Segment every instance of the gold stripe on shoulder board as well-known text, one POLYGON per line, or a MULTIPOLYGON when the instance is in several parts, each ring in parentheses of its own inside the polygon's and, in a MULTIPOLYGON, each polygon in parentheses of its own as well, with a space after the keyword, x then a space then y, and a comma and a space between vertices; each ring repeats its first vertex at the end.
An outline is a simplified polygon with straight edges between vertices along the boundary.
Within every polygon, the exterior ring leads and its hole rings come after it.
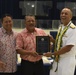
POLYGON ((76 26, 73 24, 71 24, 70 27, 71 28, 73 29, 76 28, 76 26))

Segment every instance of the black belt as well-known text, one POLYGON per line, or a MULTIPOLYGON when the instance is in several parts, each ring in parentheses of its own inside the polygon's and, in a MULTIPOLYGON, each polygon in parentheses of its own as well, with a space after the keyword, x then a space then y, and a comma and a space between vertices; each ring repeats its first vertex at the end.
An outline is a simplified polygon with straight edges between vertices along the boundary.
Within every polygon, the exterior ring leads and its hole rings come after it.
POLYGON ((35 64, 38 63, 42 62, 42 59, 38 61, 34 62, 29 61, 27 60, 23 60, 22 58, 22 62, 26 62, 35 64))

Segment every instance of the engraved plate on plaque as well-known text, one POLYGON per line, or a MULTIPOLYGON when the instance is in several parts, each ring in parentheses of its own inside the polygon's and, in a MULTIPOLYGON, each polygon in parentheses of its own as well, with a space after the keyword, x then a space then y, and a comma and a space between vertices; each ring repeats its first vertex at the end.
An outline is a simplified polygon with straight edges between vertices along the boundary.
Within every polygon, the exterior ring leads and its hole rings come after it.
POLYGON ((36 36, 36 51, 40 54, 42 54, 50 51, 50 37, 48 36, 36 36))

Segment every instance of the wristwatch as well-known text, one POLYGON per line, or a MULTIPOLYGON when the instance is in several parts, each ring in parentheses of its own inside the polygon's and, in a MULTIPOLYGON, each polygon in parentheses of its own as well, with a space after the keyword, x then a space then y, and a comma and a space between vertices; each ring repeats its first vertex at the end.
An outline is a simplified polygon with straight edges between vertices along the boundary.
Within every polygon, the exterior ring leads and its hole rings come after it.
POLYGON ((54 54, 52 53, 51 57, 54 58, 54 54))

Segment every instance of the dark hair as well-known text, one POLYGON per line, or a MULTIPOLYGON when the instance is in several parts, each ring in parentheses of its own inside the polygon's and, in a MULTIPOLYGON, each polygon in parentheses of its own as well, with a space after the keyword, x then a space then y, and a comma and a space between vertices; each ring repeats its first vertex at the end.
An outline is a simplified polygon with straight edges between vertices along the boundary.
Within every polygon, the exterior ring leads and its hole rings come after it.
POLYGON ((2 22, 3 22, 3 18, 7 16, 11 17, 13 20, 13 17, 9 14, 4 14, 3 16, 2 14, 1 21, 2 22))

